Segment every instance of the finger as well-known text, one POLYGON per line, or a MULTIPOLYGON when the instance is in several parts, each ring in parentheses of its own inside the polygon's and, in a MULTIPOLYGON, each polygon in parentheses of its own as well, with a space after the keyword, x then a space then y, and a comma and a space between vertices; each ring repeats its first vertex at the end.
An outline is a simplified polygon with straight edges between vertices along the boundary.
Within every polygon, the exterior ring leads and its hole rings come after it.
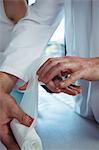
MULTIPOLYGON (((41 81, 43 77, 47 75, 47 72, 49 76, 49 71, 51 74, 51 71, 52 67, 55 73, 56 71, 56 66, 59 67, 61 66, 63 68, 58 68, 63 70, 61 71, 65 72, 65 70, 69 71, 70 69, 73 70, 74 68, 77 69, 81 66, 80 65, 77 60, 75 63, 76 57, 72 57, 68 56, 66 57, 52 58, 48 59, 40 68, 37 73, 38 73, 38 76, 42 78, 40 78, 41 81), (64 69, 62 66, 63 63, 64 69)), ((57 73, 56 75, 58 75, 57 73)))
POLYGON ((52 80, 57 88, 58 87, 59 87, 61 80, 62 82, 62 77, 60 76, 55 76, 52 80))
POLYGON ((49 88, 52 92, 57 93, 61 92, 62 91, 58 88, 60 87, 57 87, 53 81, 51 81, 47 84, 48 90, 49 88))
POLYGON ((61 74, 62 70, 66 69, 64 67, 64 63, 57 63, 55 66, 50 68, 50 70, 45 71, 47 70, 45 70, 42 75, 42 76, 39 77, 41 81, 42 81, 46 84, 47 83, 53 79, 57 76, 61 76, 61 74))
MULTIPOLYGON (((53 58, 51 58, 49 59, 41 66, 37 72, 38 76, 41 77, 41 80, 44 75, 45 73, 46 75, 46 71, 47 73, 49 69, 53 67, 54 64, 55 66, 56 62, 55 60, 57 59, 55 57, 53 62, 53 58)), ((39 79, 39 78, 38 77, 38 79, 39 79)))
POLYGON ((30 127, 33 121, 33 118, 32 118, 23 112, 23 111, 16 103, 13 97, 9 95, 6 95, 6 97, 9 101, 8 102, 8 111, 7 109, 8 113, 9 114, 7 114, 9 118, 14 119, 12 118, 16 118, 20 123, 29 127, 29 125, 30 127))
POLYGON ((11 125, 6 126, 8 125, 3 125, 2 127, 2 131, 1 140, 4 145, 5 145, 8 150, 20 150, 20 149, 11 131, 10 126, 11 125))
POLYGON ((27 83, 20 87, 18 89, 22 91, 26 90, 26 89, 28 85, 28 81, 27 83))
POLYGON ((60 91, 70 95, 74 96, 78 94, 79 94, 79 92, 75 90, 70 88, 71 87, 65 87, 64 89, 60 89, 62 90, 60 91))
POLYGON ((82 92, 82 88, 80 86, 71 84, 69 87, 70 88, 73 90, 78 91, 76 92, 80 93, 82 92))
POLYGON ((20 123, 26 126, 30 127, 34 119, 29 116, 25 113, 23 111, 19 106, 17 106, 16 102, 13 106, 12 110, 11 111, 11 115, 12 117, 17 119, 20 123))
POLYGON ((73 83, 80 79, 82 79, 82 70, 80 70, 78 71, 73 73, 65 80, 60 82, 60 88, 64 88, 69 86, 73 83))
POLYGON ((69 74, 72 73, 73 69, 74 69, 76 64, 71 62, 71 63, 58 62, 57 64, 52 67, 48 70, 49 69, 45 69, 45 70, 41 76, 39 76, 39 79, 45 83, 45 84, 51 80, 56 76, 61 76, 63 73, 64 71, 67 76, 68 72, 69 74))
POLYGON ((43 71, 44 69, 45 71, 46 65, 47 67, 50 63, 51 58, 50 58, 46 61, 44 61, 46 62, 42 64, 44 65, 41 65, 37 72, 37 75, 41 75, 43 71))
POLYGON ((59 57, 55 58, 50 58, 41 66, 37 72, 38 76, 42 76, 41 77, 45 75, 43 74, 47 74, 45 73, 49 71, 47 70, 49 70, 59 62, 63 62, 64 61, 64 57, 59 57))

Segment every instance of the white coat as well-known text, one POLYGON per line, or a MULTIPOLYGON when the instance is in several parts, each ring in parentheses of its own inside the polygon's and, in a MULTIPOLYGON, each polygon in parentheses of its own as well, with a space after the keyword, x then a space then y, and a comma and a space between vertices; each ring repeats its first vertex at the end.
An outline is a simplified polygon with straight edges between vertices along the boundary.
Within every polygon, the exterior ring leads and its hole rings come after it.
MULTIPOLYGON (((92 57, 99 56, 99 41, 98 43, 99 35, 99 0, 37 0, 35 4, 29 7, 27 15, 22 19, 20 21, 13 29, 11 36, 11 40, 7 46, 7 48, 1 43, 0 47, 0 51, 3 51, 3 59, 1 64, 0 71, 8 72, 26 81, 30 78, 31 72, 29 68, 35 59, 38 58, 46 46, 49 40, 60 21, 62 14, 63 6, 65 9, 65 23, 67 55, 74 55, 84 57, 92 57)), ((99 93, 99 81, 93 83, 85 81, 78 81, 84 88, 83 93, 76 97, 76 112, 85 117, 93 118, 91 117, 94 116, 98 122, 99 116, 99 99, 98 101, 99 93)), ((4 37, 0 36, 0 40, 6 37, 6 34, 4 37)), ((0 35, 4 34, 2 28, 0 35)), ((4 17, 1 13, 0 19, 4 17)), ((5 24, 1 22, 0 27, 5 24)), ((6 27, 9 29, 11 28, 11 24, 10 27, 6 27)), ((8 35, 9 38, 9 32, 8 35)))

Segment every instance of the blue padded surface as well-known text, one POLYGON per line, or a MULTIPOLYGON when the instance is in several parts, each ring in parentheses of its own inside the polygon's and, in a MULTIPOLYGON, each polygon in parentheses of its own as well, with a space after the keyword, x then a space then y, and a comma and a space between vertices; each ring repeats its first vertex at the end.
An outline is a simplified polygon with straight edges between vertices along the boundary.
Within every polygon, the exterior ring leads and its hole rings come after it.
POLYGON ((37 131, 41 138, 43 143, 44 149, 45 150, 99 150, 99 125, 92 121, 87 120, 83 118, 82 118, 73 112, 74 111, 63 103, 54 98, 51 94, 47 94, 43 89, 43 94, 40 95, 39 106, 39 117, 37 125, 37 131))
MULTIPOLYGON (((90 121, 82 118, 73 112, 73 110, 67 106, 62 102, 60 102, 60 101, 54 98, 52 94, 48 94, 45 90, 41 90, 39 94, 39 115, 36 128, 37 132, 41 138, 43 143, 43 150, 99 150, 99 125, 94 122, 95 121, 90 121)), ((19 102, 22 97, 23 96, 19 93, 15 92, 14 94, 19 102)), ((0 150, 4 150, 3 146, 0 150)))

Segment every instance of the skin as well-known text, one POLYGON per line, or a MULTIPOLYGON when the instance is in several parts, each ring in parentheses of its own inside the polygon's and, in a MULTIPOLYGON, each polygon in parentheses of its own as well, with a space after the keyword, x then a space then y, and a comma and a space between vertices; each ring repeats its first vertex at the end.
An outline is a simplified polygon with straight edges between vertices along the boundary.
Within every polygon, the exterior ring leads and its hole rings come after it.
POLYGON ((15 23, 17 23, 20 19, 24 17, 27 11, 27 1, 25 0, 3 0, 4 5, 5 13, 8 18, 15 23))
POLYGON ((18 150, 20 149, 17 144, 14 138, 10 128, 10 123, 14 117, 15 118, 20 122, 20 123, 25 125, 29 127, 32 123, 33 119, 26 114, 19 108, 15 102, 14 98, 11 95, 10 97, 10 93, 16 83, 18 78, 13 76, 12 75, 1 72, 0 73, 0 115, 1 113, 0 118, 0 140, 4 143, 8 150, 18 150))
MULTIPOLYGON (((20 150, 20 149, 11 131, 10 126, 10 122, 11 122, 13 118, 15 118, 22 124, 29 127, 32 124, 33 120, 32 118, 28 116, 25 112, 22 111, 20 107, 18 107, 13 97, 9 95, 11 94, 10 93, 14 87, 18 79, 18 78, 10 74, 8 74, 4 72, 0 72, 0 139, 4 145, 5 145, 8 150, 20 150)), ((4 0, 4 4, 5 10, 7 17, 13 21, 14 23, 18 23, 16 22, 25 15, 27 8, 26 1, 24 0, 4 0)))
POLYGON ((52 91, 56 93, 63 92, 72 95, 76 95, 80 93, 82 90, 80 86, 74 85, 72 84, 75 82, 80 79, 82 80, 95 81, 99 80, 99 57, 95 58, 84 58, 68 56, 67 57, 53 58, 48 59, 39 69, 37 73, 38 77, 38 79, 46 84, 50 90, 54 90, 52 91), (60 81, 58 80, 56 84, 56 81, 52 79, 57 75, 60 76, 67 76, 67 77, 64 81, 60 81))

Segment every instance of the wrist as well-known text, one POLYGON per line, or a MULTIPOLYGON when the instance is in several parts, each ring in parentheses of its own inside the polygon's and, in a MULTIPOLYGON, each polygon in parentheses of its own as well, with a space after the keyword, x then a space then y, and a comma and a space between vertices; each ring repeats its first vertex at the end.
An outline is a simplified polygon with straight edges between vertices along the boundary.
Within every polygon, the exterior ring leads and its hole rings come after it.
POLYGON ((10 74, 2 72, 0 72, 0 92, 3 92, 10 93, 13 88, 15 85, 18 79, 18 78, 10 74))

